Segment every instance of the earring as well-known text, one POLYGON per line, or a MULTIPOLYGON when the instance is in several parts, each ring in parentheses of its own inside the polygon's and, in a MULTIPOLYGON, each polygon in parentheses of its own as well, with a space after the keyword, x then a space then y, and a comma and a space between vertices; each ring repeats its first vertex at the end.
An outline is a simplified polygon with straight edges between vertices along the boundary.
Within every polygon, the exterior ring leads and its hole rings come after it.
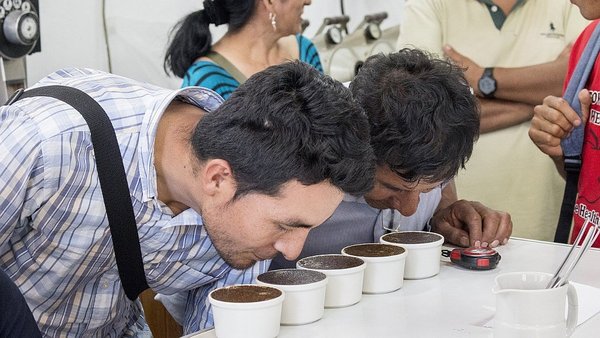
POLYGON ((275 13, 269 12, 269 18, 274 31, 276 31, 277 30, 276 15, 275 13))

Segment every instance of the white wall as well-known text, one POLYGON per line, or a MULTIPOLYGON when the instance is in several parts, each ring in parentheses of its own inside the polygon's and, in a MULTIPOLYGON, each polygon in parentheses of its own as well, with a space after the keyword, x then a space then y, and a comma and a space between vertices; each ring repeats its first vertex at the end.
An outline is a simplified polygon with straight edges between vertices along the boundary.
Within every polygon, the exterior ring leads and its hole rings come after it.
POLYGON ((102 28, 102 22, 100 1, 54 0, 40 0, 40 28, 42 52, 27 56, 28 76, 28 82, 33 83, 45 75, 59 68, 67 66, 87 67, 105 70, 107 69, 107 61, 102 28))
MULTIPOLYGON (((108 71, 109 66, 102 20, 102 6, 105 1, 108 37, 113 73, 171 88, 177 88, 182 80, 175 78, 170 78, 163 72, 162 63, 170 29, 178 21, 187 14, 201 7, 201 0, 41 0, 40 9, 42 52, 27 56, 28 82, 31 84, 59 68, 71 66, 92 68, 108 71)), ((390 17, 382 24, 382 29, 398 24, 404 0, 344 0, 345 13, 352 19, 349 24, 350 32, 359 24, 365 14, 387 11, 390 17)), ((304 18, 311 22, 305 33, 311 38, 325 17, 341 15, 339 1, 335 0, 313 0, 311 5, 305 8, 304 18)), ((220 28, 214 31, 215 40, 222 35, 224 30, 220 28)))

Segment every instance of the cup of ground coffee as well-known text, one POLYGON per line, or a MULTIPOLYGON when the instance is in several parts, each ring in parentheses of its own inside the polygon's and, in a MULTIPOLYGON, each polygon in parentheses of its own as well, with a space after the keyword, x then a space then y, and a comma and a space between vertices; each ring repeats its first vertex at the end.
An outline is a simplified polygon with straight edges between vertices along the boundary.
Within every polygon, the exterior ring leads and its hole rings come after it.
POLYGON ((220 338, 240 338, 238 337, 267 338, 275 337, 279 334, 282 303, 284 299, 284 294, 281 290, 272 287, 255 285, 235 285, 216 289, 209 293, 209 301, 212 307, 216 336, 220 338))
POLYGON ((444 241, 444 237, 436 233, 421 231, 404 231, 400 232, 395 232, 383 235, 380 239, 380 242, 383 243, 401 246, 407 250, 407 254, 404 275, 404 279, 421 279, 431 277, 437 275, 440 269, 441 247, 444 241))
POLYGON ((301 269, 284 269, 265 272, 257 277, 257 284, 275 287, 285 292, 285 297, 282 307, 281 324, 286 325, 298 325, 310 323, 318 320, 323 316, 326 288, 328 280, 326 275, 317 271, 301 269))
POLYGON ((296 262, 297 268, 318 271, 324 273, 329 279, 326 287, 325 306, 327 308, 343 307, 352 305, 357 303, 361 300, 362 292, 363 277, 366 266, 365 262, 359 258, 341 255, 342 254, 329 254, 325 255, 319 255, 306 257, 296 262))
POLYGON ((394 291, 400 289, 403 285, 405 262, 407 254, 405 249, 399 246, 389 244, 377 243, 366 243, 364 244, 358 244, 347 246, 343 248, 341 254, 360 258, 366 262, 366 268, 364 273, 363 288, 363 293, 385 293, 394 291))

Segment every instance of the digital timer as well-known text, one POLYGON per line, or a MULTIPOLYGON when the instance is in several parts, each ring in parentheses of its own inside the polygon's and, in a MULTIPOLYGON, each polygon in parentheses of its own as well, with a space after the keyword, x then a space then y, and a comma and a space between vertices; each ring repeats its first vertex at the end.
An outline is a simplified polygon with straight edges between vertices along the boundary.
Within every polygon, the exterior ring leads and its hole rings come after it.
POLYGON ((453 263, 472 270, 487 270, 494 269, 497 265, 501 258, 498 252, 490 248, 458 248, 452 250, 450 253, 450 259, 453 263))

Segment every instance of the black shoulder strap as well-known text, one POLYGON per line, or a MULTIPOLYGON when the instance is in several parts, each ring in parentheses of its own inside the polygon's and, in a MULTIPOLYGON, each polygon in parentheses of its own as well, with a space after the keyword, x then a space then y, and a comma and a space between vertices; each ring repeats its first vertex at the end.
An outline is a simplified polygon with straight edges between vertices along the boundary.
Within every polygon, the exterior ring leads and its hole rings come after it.
POLYGON ((566 181, 564 194, 555 235, 554 241, 558 243, 568 243, 573 217, 574 207, 578 191, 578 183, 581 164, 581 156, 564 157, 564 164, 566 175, 566 181))
POLYGON ((135 300, 142 291, 149 288, 145 277, 138 233, 129 190, 123 163, 114 129, 110 120, 101 106, 92 98, 82 91, 71 87, 54 85, 34 88, 24 91, 16 92, 6 104, 10 104, 20 99, 37 96, 53 97, 70 105, 82 115, 89 127, 94 150, 98 174, 108 219, 119 274, 125 293, 130 300, 135 300))

